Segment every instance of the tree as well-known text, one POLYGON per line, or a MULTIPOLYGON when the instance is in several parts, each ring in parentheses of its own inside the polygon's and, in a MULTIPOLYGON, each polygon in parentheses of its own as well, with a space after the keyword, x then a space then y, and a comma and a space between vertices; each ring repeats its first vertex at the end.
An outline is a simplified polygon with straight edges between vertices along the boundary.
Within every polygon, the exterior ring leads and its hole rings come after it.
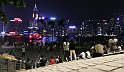
POLYGON ((0 21, 2 21, 6 23, 7 23, 8 20, 6 15, 3 10, 3 6, 8 4, 16 6, 17 8, 26 7, 26 0, 0 0, 0 21))
POLYGON ((63 60, 65 60, 65 56, 64 53, 65 55, 63 47, 62 34, 62 29, 65 25, 64 20, 65 22, 65 19, 61 19, 60 21, 59 19, 58 25, 59 25, 61 30, 60 41, 60 49, 61 55, 63 60))

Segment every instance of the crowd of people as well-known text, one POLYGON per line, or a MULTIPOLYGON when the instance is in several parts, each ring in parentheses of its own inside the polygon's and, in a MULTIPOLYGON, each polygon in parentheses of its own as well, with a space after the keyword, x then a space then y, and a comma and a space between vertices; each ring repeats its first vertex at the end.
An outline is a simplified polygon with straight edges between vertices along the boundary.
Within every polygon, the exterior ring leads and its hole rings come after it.
MULTIPOLYGON (((116 38, 112 38, 110 39, 109 39, 107 44, 103 44, 103 42, 98 40, 96 41, 95 42, 93 46, 88 50, 87 51, 83 51, 79 53, 76 52, 76 47, 77 45, 75 41, 73 40, 69 40, 71 41, 65 40, 67 41, 63 42, 63 47, 64 51, 65 61, 69 62, 67 61, 69 61, 81 59, 91 58, 103 56, 103 54, 116 53, 114 52, 122 50, 121 46, 117 45, 118 40, 116 38)), ((61 56, 57 56, 55 59, 52 55, 50 58, 50 60, 47 60, 44 56, 40 56, 42 57, 40 58, 38 63, 37 66, 37 67, 41 67, 46 65, 46 63, 50 65, 54 64, 61 63, 63 62, 63 58, 62 60, 61 56)), ((46 47, 47 49, 48 45, 51 46, 52 45, 54 48, 54 45, 51 44, 51 45, 47 44, 46 47)))
MULTIPOLYGON (((68 61, 67 62, 69 61, 81 59, 91 58, 103 56, 103 54, 116 53, 114 52, 121 51, 123 49, 121 45, 118 44, 118 39, 113 37, 114 38, 109 39, 107 43, 107 40, 106 43, 103 43, 103 41, 97 40, 91 44, 92 46, 85 51, 81 51, 77 52, 76 49, 76 48, 78 44, 74 41, 76 40, 67 40, 63 42, 62 46, 64 53, 64 57, 65 59, 63 60, 61 56, 59 54, 58 56, 54 58, 52 55, 49 60, 42 55, 40 57, 37 64, 37 67, 41 67, 43 66, 55 64, 62 63, 64 61, 68 61)), ((38 42, 40 43, 35 43, 32 45, 38 46, 41 50, 43 46, 44 47, 45 47, 48 52, 50 51, 51 53, 54 49, 59 48, 57 47, 61 45, 61 44, 56 42, 46 43, 48 42, 44 43, 38 42)), ((31 61, 28 57, 27 60, 25 63, 25 67, 26 69, 30 69, 35 67, 35 65, 32 60, 31 61)), ((21 43, 22 49, 21 48, 22 52, 22 57, 26 56, 25 55, 25 51, 26 52, 25 48, 33 44, 29 43, 23 43, 22 45, 21 43)), ((11 50, 10 53, 12 55, 14 55, 14 50, 11 50)), ((88 47, 86 43, 85 45, 88 47)), ((82 44, 81 47, 83 46, 82 44)))
POLYGON ((123 49, 121 45, 122 44, 118 44, 118 39, 114 37, 110 39, 109 38, 108 43, 106 40, 106 43, 102 41, 98 40, 95 41, 93 45, 92 43, 92 45, 89 49, 88 47, 87 50, 80 52, 76 53, 75 49, 76 51, 76 45, 77 45, 74 40, 66 41, 63 43, 63 47, 65 52, 66 61, 70 61, 68 60, 72 61, 74 59, 75 61, 78 57, 78 59, 81 58, 85 59, 86 58, 91 58, 103 56, 103 54, 112 54, 122 50, 123 49))
POLYGON ((28 69, 36 68, 45 66, 50 65, 61 63, 64 61, 62 60, 61 56, 57 56, 55 59, 52 55, 49 60, 42 55, 41 55, 36 65, 38 66, 35 67, 35 63, 33 63, 33 61, 28 58, 27 57, 27 61, 25 63, 25 67, 26 71, 28 69))

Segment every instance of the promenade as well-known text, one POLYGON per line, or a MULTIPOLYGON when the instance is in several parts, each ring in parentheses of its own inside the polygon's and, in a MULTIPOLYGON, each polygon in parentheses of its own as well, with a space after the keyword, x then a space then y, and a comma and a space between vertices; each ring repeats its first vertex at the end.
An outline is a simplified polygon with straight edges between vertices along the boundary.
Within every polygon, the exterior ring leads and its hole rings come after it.
POLYGON ((118 55, 113 55, 100 57, 96 58, 87 59, 83 60, 85 59, 76 60, 68 62, 66 62, 58 64, 50 65, 43 67, 41 67, 29 70, 25 70, 15 71, 18 72, 124 72, 124 54, 116 54, 118 55))

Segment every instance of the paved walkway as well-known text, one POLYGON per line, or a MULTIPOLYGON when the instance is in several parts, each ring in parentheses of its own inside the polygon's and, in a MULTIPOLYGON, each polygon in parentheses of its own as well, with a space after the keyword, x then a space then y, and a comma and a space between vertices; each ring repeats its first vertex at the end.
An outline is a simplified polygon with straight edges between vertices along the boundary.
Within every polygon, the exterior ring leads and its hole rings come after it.
POLYGON ((26 70, 16 71, 19 72, 124 72, 124 54, 117 54, 119 55, 114 55, 102 57, 89 59, 84 60, 84 59, 77 60, 70 62, 66 62, 58 64, 50 65, 45 67, 35 68, 37 69, 26 70))

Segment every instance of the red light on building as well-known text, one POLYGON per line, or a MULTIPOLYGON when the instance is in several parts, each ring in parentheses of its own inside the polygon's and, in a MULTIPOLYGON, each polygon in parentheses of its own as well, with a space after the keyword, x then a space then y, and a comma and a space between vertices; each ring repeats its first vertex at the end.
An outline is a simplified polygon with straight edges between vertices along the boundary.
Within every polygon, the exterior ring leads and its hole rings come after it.
POLYGON ((33 39, 32 35, 29 35, 30 40, 32 37, 33 39))
POLYGON ((40 35, 36 34, 36 38, 40 37, 38 36, 40 35))
POLYGON ((9 32, 10 35, 16 35, 16 32, 9 32))
POLYGON ((38 33, 34 33, 34 37, 37 38, 39 38, 39 34, 38 33))
POLYGON ((32 40, 29 40, 29 42, 32 42, 32 40))
POLYGON ((42 38, 41 34, 39 37, 40 38, 42 38))

